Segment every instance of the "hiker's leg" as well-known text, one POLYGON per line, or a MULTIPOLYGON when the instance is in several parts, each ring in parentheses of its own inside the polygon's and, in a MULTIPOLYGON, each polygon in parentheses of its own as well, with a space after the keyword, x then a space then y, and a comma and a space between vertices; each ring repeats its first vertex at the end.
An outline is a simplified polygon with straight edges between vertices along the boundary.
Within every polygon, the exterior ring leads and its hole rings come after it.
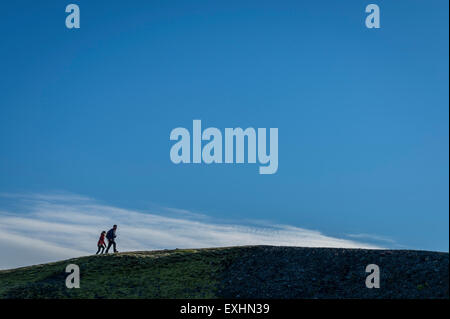
POLYGON ((105 249, 106 245, 101 245, 101 254, 103 254, 105 249))
POLYGON ((114 240, 113 242, 113 246, 114 252, 117 252, 116 246, 116 242, 114 240))
POLYGON ((106 252, 107 254, 112 244, 112 241, 108 241, 108 246, 106 250, 106 252))
POLYGON ((97 255, 100 251, 101 247, 102 246, 98 245, 98 249, 96 253, 97 255))

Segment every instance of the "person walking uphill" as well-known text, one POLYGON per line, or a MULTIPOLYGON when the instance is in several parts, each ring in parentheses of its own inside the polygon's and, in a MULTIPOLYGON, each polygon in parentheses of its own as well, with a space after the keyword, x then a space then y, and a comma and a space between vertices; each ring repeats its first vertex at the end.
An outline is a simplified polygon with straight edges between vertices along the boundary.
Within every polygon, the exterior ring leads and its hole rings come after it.
POLYGON ((111 229, 107 232, 106 237, 108 241, 108 246, 106 250, 106 252, 107 254, 111 246, 113 246, 114 253, 115 253, 119 252, 116 249, 116 244, 115 240, 116 236, 117 225, 114 225, 112 229, 111 229))
POLYGON ((107 232, 103 231, 102 232, 99 239, 97 246, 98 246, 98 249, 96 253, 97 255, 100 251, 100 254, 103 254, 104 250, 106 247, 105 241, 104 241, 106 233, 107 232))

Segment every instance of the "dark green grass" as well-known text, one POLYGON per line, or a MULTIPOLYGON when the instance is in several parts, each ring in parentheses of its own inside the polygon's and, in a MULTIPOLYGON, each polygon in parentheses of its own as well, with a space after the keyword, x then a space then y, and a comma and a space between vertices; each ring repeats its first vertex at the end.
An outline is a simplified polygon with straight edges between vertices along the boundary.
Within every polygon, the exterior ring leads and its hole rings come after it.
POLYGON ((236 255, 236 250, 231 248, 214 248, 212 249, 194 249, 145 252, 133 252, 114 254, 83 257, 59 262, 4 271, 0 271, 0 298, 213 298, 217 297, 217 292, 223 270, 236 255), (71 263, 76 264, 80 267, 80 289, 67 289, 65 285, 65 279, 68 275, 65 271, 66 266, 71 263))
POLYGON ((261 298, 292 299, 305 298, 309 299, 322 298, 328 299, 355 298, 409 299, 438 298, 449 299, 449 258, 447 253, 405 250, 382 250, 264 246, 239 246, 239 247, 132 252, 76 258, 59 262, 10 270, 0 271, 0 298, 131 298, 166 299, 179 298, 187 299, 204 298, 261 298), (364 267, 372 262, 380 266, 381 289, 368 289, 365 285, 367 274, 364 267), (65 270, 67 265, 72 263, 80 266, 81 288, 69 290, 65 285, 67 274, 65 270))

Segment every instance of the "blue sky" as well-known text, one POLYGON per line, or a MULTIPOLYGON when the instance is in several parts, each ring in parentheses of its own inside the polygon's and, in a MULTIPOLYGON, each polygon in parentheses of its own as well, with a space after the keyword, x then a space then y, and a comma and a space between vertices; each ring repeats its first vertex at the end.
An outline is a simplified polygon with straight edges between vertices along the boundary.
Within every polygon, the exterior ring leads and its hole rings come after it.
MULTIPOLYGON (((61 192, 86 196, 111 206, 149 213, 157 207, 169 207, 206 215, 215 220, 228 220, 241 224, 256 220, 314 230, 338 238, 357 238, 368 243, 381 238, 385 247, 449 251, 449 211, 448 1, 131 1, 76 1, 81 10, 81 29, 72 31, 65 28, 65 3, 60 1, 25 1, 4 3, 0 15, 0 194, 50 194, 61 192), (180 126, 191 129, 193 119, 201 119, 204 127, 277 127, 279 131, 279 169, 275 175, 259 175, 256 164, 223 165, 174 165, 170 160, 170 130, 180 126), (381 29, 367 29, 364 24, 366 4, 378 3, 381 10, 381 29)), ((0 200, 0 211, 11 213, 9 205, 0 200)))

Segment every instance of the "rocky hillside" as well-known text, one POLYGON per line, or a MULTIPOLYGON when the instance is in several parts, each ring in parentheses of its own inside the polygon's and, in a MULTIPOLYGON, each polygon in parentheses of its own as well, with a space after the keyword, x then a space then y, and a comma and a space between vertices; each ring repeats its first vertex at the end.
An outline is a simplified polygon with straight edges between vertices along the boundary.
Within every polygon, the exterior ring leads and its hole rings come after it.
POLYGON ((0 298, 449 298, 449 254, 423 251, 344 249, 260 246, 246 246, 240 247, 172 250, 124 253, 84 257, 58 262, 4 271, 0 271, 0 298), (81 278, 81 287, 77 289, 67 289, 65 285, 65 268, 70 262, 80 266, 81 278), (380 269, 380 288, 367 289, 365 284, 366 276, 365 268, 369 264, 377 264, 380 269))

